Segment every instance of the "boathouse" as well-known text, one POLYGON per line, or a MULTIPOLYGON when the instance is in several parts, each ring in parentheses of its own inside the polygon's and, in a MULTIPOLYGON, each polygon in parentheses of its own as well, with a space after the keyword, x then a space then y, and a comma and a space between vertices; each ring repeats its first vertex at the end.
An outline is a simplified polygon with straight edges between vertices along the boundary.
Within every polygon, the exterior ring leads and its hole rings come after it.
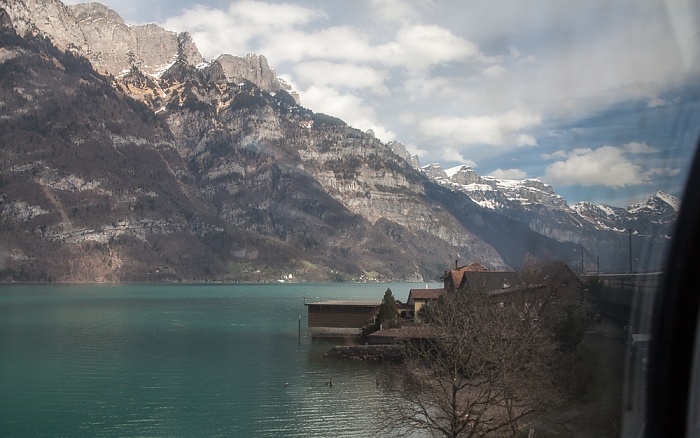
POLYGON ((306 303, 308 314, 308 324, 312 337, 352 337, 361 336, 363 328, 374 321, 382 301, 326 301, 315 303, 306 303))

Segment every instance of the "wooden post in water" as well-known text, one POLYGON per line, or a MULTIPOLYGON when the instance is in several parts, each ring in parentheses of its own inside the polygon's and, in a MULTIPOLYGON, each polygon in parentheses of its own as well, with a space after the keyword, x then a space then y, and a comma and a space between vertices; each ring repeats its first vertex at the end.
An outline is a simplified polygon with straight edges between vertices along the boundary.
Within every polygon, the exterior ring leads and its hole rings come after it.
POLYGON ((298 320, 298 342, 300 345, 301 329, 301 315, 300 313, 298 320))

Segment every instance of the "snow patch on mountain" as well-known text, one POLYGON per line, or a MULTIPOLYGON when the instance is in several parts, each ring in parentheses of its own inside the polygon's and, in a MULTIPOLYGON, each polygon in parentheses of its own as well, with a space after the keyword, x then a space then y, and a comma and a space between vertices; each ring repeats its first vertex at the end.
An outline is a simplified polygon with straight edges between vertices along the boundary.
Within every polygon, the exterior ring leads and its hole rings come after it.
POLYGON ((629 228, 641 233, 652 233, 655 226, 668 226, 677 218, 680 202, 676 197, 660 191, 645 202, 624 208, 588 202, 580 202, 570 206, 563 197, 555 192, 552 186, 536 179, 517 180, 496 178, 491 176, 480 176, 470 166, 464 165, 452 167, 445 170, 437 163, 431 163, 419 169, 430 179, 453 190, 463 192, 474 202, 484 208, 501 211, 516 218, 528 211, 554 218, 560 227, 563 221, 575 228, 625 233, 629 228))
POLYGON ((644 203, 635 204, 628 207, 628 211, 631 213, 638 213, 643 211, 654 212, 661 212, 667 210, 678 213, 680 209, 680 200, 672 195, 659 191, 657 193, 644 203))
POLYGON ((454 190, 463 192, 476 203, 486 208, 497 210, 519 206, 543 205, 552 208, 568 208, 565 199, 554 192, 551 186, 535 179, 518 180, 497 178, 488 176, 481 177, 470 166, 462 165, 443 170, 439 164, 433 163, 422 168, 423 173, 433 180, 454 190))

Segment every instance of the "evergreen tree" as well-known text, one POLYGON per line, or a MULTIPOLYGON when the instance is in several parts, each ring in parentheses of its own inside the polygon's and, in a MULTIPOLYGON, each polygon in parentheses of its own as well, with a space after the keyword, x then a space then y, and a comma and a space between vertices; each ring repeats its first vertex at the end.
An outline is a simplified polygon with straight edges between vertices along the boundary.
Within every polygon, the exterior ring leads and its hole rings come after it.
POLYGON ((398 313, 398 309, 396 303, 396 301, 390 288, 388 288, 385 293, 377 317, 377 323, 383 325, 384 328, 390 328, 397 325, 398 313))

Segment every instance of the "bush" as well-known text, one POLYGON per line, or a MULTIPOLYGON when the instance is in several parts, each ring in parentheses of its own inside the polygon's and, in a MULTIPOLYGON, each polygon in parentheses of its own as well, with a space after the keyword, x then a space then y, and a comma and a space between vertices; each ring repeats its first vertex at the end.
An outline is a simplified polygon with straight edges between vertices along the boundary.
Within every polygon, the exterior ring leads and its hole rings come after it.
POLYGON ((575 307, 571 306, 566 309, 563 318, 556 322, 554 329, 554 337, 558 344, 561 351, 573 352, 582 340, 586 329, 589 324, 589 316, 585 309, 581 307, 575 307))

